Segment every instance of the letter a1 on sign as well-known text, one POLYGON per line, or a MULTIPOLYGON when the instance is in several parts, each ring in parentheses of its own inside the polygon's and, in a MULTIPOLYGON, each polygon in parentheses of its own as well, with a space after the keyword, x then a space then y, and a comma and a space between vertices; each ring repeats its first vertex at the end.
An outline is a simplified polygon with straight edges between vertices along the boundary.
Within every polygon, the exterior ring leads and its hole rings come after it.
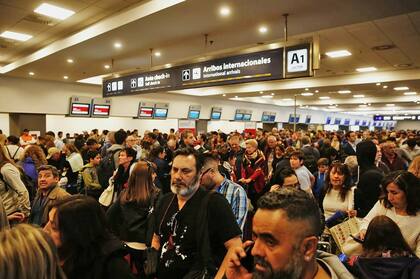
POLYGON ((287 72, 290 73, 300 72, 304 72, 308 70, 308 49, 304 48, 306 49, 303 49, 291 50, 287 52, 287 72))

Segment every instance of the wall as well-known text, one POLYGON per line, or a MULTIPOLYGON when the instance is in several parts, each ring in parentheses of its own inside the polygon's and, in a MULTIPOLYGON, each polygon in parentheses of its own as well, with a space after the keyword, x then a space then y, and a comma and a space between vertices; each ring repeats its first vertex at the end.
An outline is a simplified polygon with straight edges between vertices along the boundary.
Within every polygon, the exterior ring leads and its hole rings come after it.
POLYGON ((405 130, 409 129, 412 130, 417 129, 415 130, 420 130, 420 121, 397 121, 396 128, 394 129, 399 130, 405 130))
MULTIPOLYGON (((111 117, 107 119, 85 118, 71 118, 63 117, 68 113, 70 96, 76 96, 101 97, 101 87, 71 83, 7 77, 0 77, 0 98, 5 101, 0 102, 0 112, 11 113, 42 113, 47 114, 47 130, 70 132, 89 130, 93 128, 112 130, 118 128, 132 129, 136 128, 142 131, 153 128, 157 128, 165 132, 172 128, 177 128, 177 119, 187 118, 189 105, 201 105, 202 109, 200 115, 200 119, 210 119, 211 107, 222 107, 221 121, 209 121, 208 131, 220 129, 225 132, 236 130, 242 131, 245 123, 228 121, 234 118, 236 109, 249 109, 253 110, 252 121, 260 121, 264 111, 276 112, 276 122, 287 122, 290 114, 294 113, 292 107, 282 107, 266 104, 258 104, 227 100, 217 100, 211 97, 200 97, 167 93, 154 93, 139 95, 116 97, 112 98, 111 117), (137 115, 139 102, 170 103, 168 116, 168 120, 136 120, 132 118, 137 115)), ((321 111, 298 109, 296 114, 300 114, 300 123, 304 123, 307 115, 311 115, 311 123, 325 123, 327 116, 331 116, 332 120, 336 117, 352 119, 351 124, 356 119, 371 121, 371 117, 363 116, 357 116, 338 113, 329 113, 321 111)))
POLYGON ((8 135, 10 134, 9 125, 9 114, 5 113, 0 113, 0 130, 2 130, 3 134, 8 135))

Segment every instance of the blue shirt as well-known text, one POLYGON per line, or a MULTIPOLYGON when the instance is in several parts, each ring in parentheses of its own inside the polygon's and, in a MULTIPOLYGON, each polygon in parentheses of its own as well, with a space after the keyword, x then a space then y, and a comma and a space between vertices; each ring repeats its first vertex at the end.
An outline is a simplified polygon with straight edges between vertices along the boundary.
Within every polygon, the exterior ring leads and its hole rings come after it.
POLYGON ((247 203, 247 196, 246 192, 243 187, 235 183, 230 180, 225 178, 221 184, 216 190, 216 191, 224 196, 228 201, 232 208, 233 213, 239 226, 242 230, 245 222, 248 208, 247 203))

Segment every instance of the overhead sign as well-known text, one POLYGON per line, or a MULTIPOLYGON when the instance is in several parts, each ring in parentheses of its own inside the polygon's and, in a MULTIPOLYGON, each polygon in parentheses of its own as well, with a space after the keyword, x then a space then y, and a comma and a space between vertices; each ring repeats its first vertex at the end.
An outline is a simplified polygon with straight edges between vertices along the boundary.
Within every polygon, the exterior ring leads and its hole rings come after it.
POLYGON ((310 44, 306 44, 286 48, 287 65, 286 66, 286 73, 283 72, 283 48, 216 59, 204 62, 185 65, 167 69, 144 73, 140 73, 118 78, 110 79, 103 82, 103 96, 107 97, 146 93, 160 91, 175 90, 242 83, 259 81, 276 80, 291 77, 309 76, 310 72, 310 44))
POLYGON ((406 120, 420 120, 420 115, 375 115, 373 118, 374 121, 389 121, 406 120))

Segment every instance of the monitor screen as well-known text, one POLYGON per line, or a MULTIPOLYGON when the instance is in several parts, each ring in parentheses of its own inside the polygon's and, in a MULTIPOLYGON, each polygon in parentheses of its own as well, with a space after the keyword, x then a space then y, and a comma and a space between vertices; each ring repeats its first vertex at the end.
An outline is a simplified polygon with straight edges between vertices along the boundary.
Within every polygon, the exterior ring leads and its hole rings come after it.
POLYGON ((243 120, 244 116, 242 113, 236 113, 235 116, 234 120, 243 120))
POLYGON ((345 125, 349 126, 350 124, 350 119, 345 119, 344 121, 344 125, 345 125))
POLYGON ((164 108, 155 108, 154 113, 154 117, 157 118, 166 118, 168 113, 168 109, 164 108))
POLYGON ((311 122, 311 115, 307 115, 306 118, 305 122, 306 124, 310 124, 311 122))
POLYGON ((211 119, 214 120, 220 120, 221 116, 221 112, 219 111, 213 111, 211 114, 211 119))
POLYGON ((326 119, 326 124, 331 124, 331 118, 329 115, 326 119))
POLYGON ((367 122, 366 120, 363 120, 361 126, 366 126, 367 122))
POLYGON ((289 117, 289 123, 299 123, 300 115, 296 115, 296 119, 294 118, 294 114, 290 114, 289 117))
POLYGON ((341 123, 341 118, 335 118, 334 123, 334 125, 340 125, 341 123))
POLYGON ((138 117, 145 118, 152 118, 153 116, 153 108, 151 107, 140 107, 139 113, 138 117))
POLYGON ((92 116, 109 116, 110 112, 110 105, 105 105, 93 104, 93 107, 92 116))
POLYGON ((276 115, 270 115, 269 120, 271 122, 275 122, 275 119, 276 115))
POLYGON ((355 120, 355 124, 356 126, 360 124, 360 120, 355 120))
POLYGON ((198 110, 190 110, 188 114, 188 118, 191 119, 199 119, 200 113, 200 111, 198 110))
POLYGON ((262 120, 260 121, 265 122, 275 122, 275 119, 276 115, 272 115, 264 114, 262 116, 262 120))
POLYGON ((246 121, 252 120, 251 119, 251 114, 244 114, 243 116, 243 120, 246 121))
POLYGON ((72 115, 85 116, 89 116, 90 114, 90 104, 74 103, 71 104, 71 109, 70 114, 72 115))

